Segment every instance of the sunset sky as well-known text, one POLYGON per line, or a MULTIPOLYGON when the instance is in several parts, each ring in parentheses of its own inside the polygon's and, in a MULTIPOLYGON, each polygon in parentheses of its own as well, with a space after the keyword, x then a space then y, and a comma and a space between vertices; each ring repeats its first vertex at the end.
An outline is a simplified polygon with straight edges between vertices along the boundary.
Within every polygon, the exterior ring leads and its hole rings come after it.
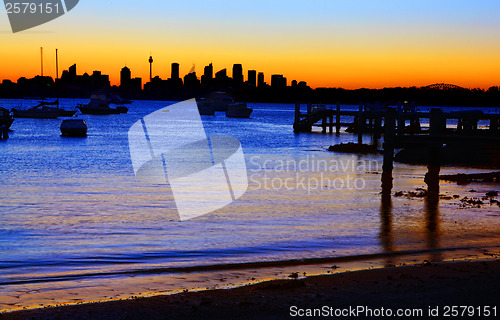
POLYGON ((55 77, 55 48, 59 49, 59 72, 76 62, 78 74, 100 70, 105 74, 109 74, 112 84, 119 84, 119 70, 126 65, 131 69, 133 77, 142 77, 144 83, 149 77, 149 53, 154 57, 153 73, 164 79, 170 77, 170 63, 179 62, 182 76, 195 64, 197 75, 201 76, 204 66, 212 62, 216 71, 227 67, 230 77, 233 63, 242 63, 246 80, 246 70, 253 69, 265 73, 265 79, 269 84, 271 74, 283 74, 290 80, 303 80, 313 87, 376 88, 398 86, 419 86, 442 82, 468 87, 486 88, 500 84, 500 1, 486 0, 467 1, 429 0, 410 1, 397 0, 325 0, 293 1, 269 0, 212 1, 200 0, 181 1, 127 0, 82 0, 73 10, 60 18, 35 28, 15 34, 11 31, 5 8, 0 10, 0 79, 16 80, 22 76, 31 77, 40 74, 40 47, 44 47, 44 74, 55 77))

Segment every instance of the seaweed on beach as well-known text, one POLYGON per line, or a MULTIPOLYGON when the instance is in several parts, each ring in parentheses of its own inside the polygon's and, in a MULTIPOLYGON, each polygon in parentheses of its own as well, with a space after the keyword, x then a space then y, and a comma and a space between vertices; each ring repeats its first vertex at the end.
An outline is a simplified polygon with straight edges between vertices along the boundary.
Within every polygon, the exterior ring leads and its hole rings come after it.
MULTIPOLYGON (((474 182, 487 182, 500 183, 500 171, 495 172, 484 173, 468 174, 462 174, 464 173, 449 175, 441 175, 439 179, 443 180, 455 182, 460 185, 468 184, 474 182)), ((495 194, 498 195, 498 192, 495 194)))
POLYGON ((422 198, 427 196, 428 194, 427 190, 426 190, 422 188, 418 188, 414 191, 399 191, 395 192, 394 196, 397 197, 416 198, 422 198))
POLYGON ((498 205, 500 208, 500 201, 495 199, 498 195, 498 191, 489 191, 485 193, 485 196, 478 198, 480 197, 464 197, 459 201, 461 202, 460 206, 463 208, 481 208, 482 206, 487 204, 492 205, 498 205))
POLYGON ((342 143, 340 144, 335 145, 328 147, 328 151, 344 153, 370 154, 375 154, 380 153, 380 151, 376 146, 372 145, 363 144, 351 143, 342 143))
MULTIPOLYGON (((495 199, 498 195, 498 191, 487 191, 484 196, 480 197, 469 197, 465 196, 460 199, 459 207, 464 208, 481 208, 482 206, 487 204, 492 205, 498 205, 500 208, 500 201, 495 199)), ((428 196, 428 190, 421 188, 416 188, 415 191, 402 191, 402 190, 394 192, 394 197, 404 197, 408 199, 419 198, 424 198, 428 196)), ((461 198, 458 194, 452 195, 439 194, 439 200, 453 200, 461 198)))

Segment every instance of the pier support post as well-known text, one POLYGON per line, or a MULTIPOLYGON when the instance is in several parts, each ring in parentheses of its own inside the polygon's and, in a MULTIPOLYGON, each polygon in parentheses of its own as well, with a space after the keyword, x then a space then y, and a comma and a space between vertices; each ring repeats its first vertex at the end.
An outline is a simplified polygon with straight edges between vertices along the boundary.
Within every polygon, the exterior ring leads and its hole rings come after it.
POLYGON ((379 140, 381 136, 382 126, 382 117, 380 116, 376 116, 375 121, 374 135, 375 141, 377 141, 379 140))
POLYGON ((491 133, 498 133, 499 131, 499 119, 497 118, 490 118, 489 129, 491 133))
POLYGON ((364 117, 363 112, 363 105, 360 104, 359 106, 358 119, 358 144, 362 144, 362 137, 366 120, 364 117))
POLYGON ((337 104, 336 107, 336 134, 337 136, 340 135, 340 126, 341 128, 340 122, 341 116, 340 118, 341 109, 340 104, 337 104))
MULTIPOLYGON (((439 247, 439 234, 438 230, 439 226, 438 222, 439 204, 439 184, 440 162, 440 155, 442 143, 439 139, 438 141, 440 135, 444 134, 446 126, 446 122, 441 109, 432 109, 430 112, 430 127, 429 136, 437 138, 435 142, 433 138, 429 147, 429 155, 428 170, 424 180, 428 187, 428 192, 426 200, 427 240, 427 248, 432 250, 439 247)), ((441 260, 440 255, 437 252, 431 259, 441 260)))
POLYGON ((301 117, 300 110, 300 103, 296 103, 295 106, 295 117, 294 121, 297 125, 300 121, 300 115, 301 117))
POLYGON ((463 123, 462 118, 460 118, 458 119, 457 128, 457 132, 460 133, 463 131, 463 123))
POLYGON ((294 120, 293 128, 295 133, 299 133, 299 132, 303 131, 303 127, 302 129, 300 122, 301 122, 301 117, 302 115, 300 111, 300 103, 297 102, 295 105, 295 109, 294 120))
POLYGON ((327 123, 326 124, 327 120, 327 116, 325 114, 322 118, 322 133, 324 134, 326 133, 327 123))
MULTIPOLYGON (((432 141, 429 146, 429 150, 428 171, 425 176, 424 182, 428 185, 428 199, 431 201, 437 201, 439 198, 439 184, 440 162, 440 155, 442 143, 438 141, 432 141)), ((430 112, 430 127, 429 132, 430 136, 435 138, 444 133, 443 113, 441 109, 432 109, 430 112)))
POLYGON ((330 114, 329 117, 329 133, 332 134, 333 132, 333 114, 330 114))
POLYGON ((393 179, 392 175, 394 155, 395 141, 395 131, 397 112, 393 109, 387 109, 384 120, 385 134, 384 132, 383 159, 382 186, 382 201, 390 201, 393 184, 393 179))
POLYGON ((415 133, 419 133, 421 130, 420 120, 416 114, 416 112, 412 112, 410 127, 410 135, 414 135, 415 133))
POLYGON ((404 135, 405 133, 405 117, 403 113, 402 112, 398 112, 397 121, 397 131, 398 135, 404 135))

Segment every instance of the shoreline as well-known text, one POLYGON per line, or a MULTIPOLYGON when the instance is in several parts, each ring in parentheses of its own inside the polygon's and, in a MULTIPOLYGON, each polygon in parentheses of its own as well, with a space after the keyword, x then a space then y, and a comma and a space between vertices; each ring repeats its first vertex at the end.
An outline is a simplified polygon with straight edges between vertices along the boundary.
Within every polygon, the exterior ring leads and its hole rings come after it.
MULTIPOLYGON (((0 312, 0 319, 52 319, 55 314, 72 313, 62 318, 72 319, 80 314, 81 310, 90 310, 99 309, 104 314, 122 303, 126 308, 139 309, 153 301, 166 301, 169 310, 175 310, 175 303, 169 306, 170 302, 180 298, 190 300, 191 295, 204 299, 212 296, 231 295, 234 293, 220 293, 224 292, 242 292, 246 294, 259 288, 278 288, 278 295, 285 297, 295 291, 288 288, 302 287, 315 279, 325 280, 355 276, 349 281, 359 284, 374 274, 383 273, 387 279, 398 279, 398 286, 408 286, 407 280, 422 273, 428 266, 460 266, 454 277, 455 283, 466 279, 456 275, 465 272, 471 273, 475 277, 481 277, 492 268, 496 273, 490 277, 500 279, 500 251, 490 251, 475 247, 472 251, 456 249, 450 251, 434 250, 423 253, 400 256, 389 255, 375 259, 356 259, 335 264, 300 264, 284 267, 251 268, 199 273, 191 276, 170 274, 159 277, 136 277, 128 279, 116 279, 115 285, 122 284, 123 288, 114 288, 110 291, 129 289, 131 293, 115 298, 104 298, 98 299, 84 298, 85 289, 80 293, 80 297, 71 302, 57 302, 56 298, 59 294, 64 295, 64 290, 57 291, 55 296, 41 294, 41 297, 31 296, 35 301, 29 306, 14 308, 0 312), (153 283, 160 283, 159 287, 165 287, 164 281, 167 277, 176 278, 178 286, 179 280, 192 284, 188 290, 188 285, 176 290, 146 290, 140 288, 154 288, 153 283), (408 279, 400 276, 402 271, 412 270, 408 279), (44 296, 43 304, 35 303, 44 296)), ((424 274, 427 278, 419 280, 419 285, 428 286, 427 282, 434 283, 436 279, 449 279, 441 267, 437 274, 424 274)), ((103 286, 99 285, 89 288, 88 295, 102 289, 101 297, 113 284, 111 283, 103 286)), ((320 285, 314 289, 316 295, 327 298, 322 292, 330 290, 320 285)), ((359 290, 353 297, 372 289, 360 287, 344 288, 351 290, 359 290)), ((104 316, 80 319, 116 319, 113 314, 112 318, 104 316)), ((500 289, 496 289, 496 297, 500 297, 500 289)), ((485 285, 489 284, 488 279, 482 279, 485 285)), ((375 303, 369 298, 366 303, 375 303)), ((79 295, 70 290, 70 294, 79 295)), ((78 285, 86 286, 79 281, 78 285)), ((128 319, 119 316, 117 319, 128 319)), ((275 299, 271 295, 267 299, 275 299)), ((164 312, 159 309, 158 314, 164 312)), ((425 299, 422 295, 419 300, 425 299)), ((145 319, 157 319, 146 317, 145 319)))
POLYGON ((328 306, 334 308, 344 308, 360 306, 367 306, 371 308, 419 308, 428 313, 428 307, 434 308, 439 307, 442 313, 445 306, 462 305, 481 307, 497 307, 497 316, 500 312, 500 307, 498 303, 500 295, 500 259, 446 262, 426 262, 414 265, 393 266, 381 268, 342 272, 334 274, 310 276, 297 279, 278 279, 230 289, 216 289, 140 298, 35 309, 0 314, 0 319, 161 319, 174 319, 280 319, 290 317, 291 306, 306 310, 328 306))
POLYGON ((157 267, 142 269, 119 271, 97 272, 51 276, 37 278, 36 280, 23 280, 0 282, 0 284, 5 286, 38 283, 46 283, 56 281, 68 281, 74 279, 80 280, 103 277, 116 276, 127 276, 156 274, 161 275, 176 274, 180 273, 184 274, 188 274, 200 272, 229 272, 239 270, 257 269, 258 270, 276 267, 299 267, 319 265, 335 263, 348 263, 362 261, 367 261, 385 259, 405 259, 405 257, 414 257, 422 255, 449 254, 456 252, 488 252, 488 250, 500 250, 499 246, 478 246, 476 247, 456 247, 429 249, 401 250, 397 250, 389 252, 360 254, 345 256, 333 256, 309 258, 278 260, 269 260, 250 262, 240 262, 199 265, 176 267, 157 267))

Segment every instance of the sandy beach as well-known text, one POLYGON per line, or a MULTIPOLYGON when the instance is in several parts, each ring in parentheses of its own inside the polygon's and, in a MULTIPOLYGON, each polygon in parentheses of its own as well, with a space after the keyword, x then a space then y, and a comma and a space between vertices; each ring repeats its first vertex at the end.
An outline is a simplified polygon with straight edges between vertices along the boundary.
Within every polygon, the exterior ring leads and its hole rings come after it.
POLYGON ((1 314, 0 319, 256 319, 281 319, 312 315, 328 317, 349 318, 356 316, 362 318, 378 315, 389 316, 388 312, 407 312, 409 318, 430 317, 429 313, 442 317, 453 312, 464 312, 464 316, 479 315, 489 319, 499 312, 500 284, 500 260, 478 260, 474 261, 447 262, 435 263, 426 261, 419 264, 349 272, 341 272, 327 275, 304 277, 292 273, 289 280, 274 280, 227 290, 219 289, 116 301, 45 308, 1 314), (469 308, 453 311, 452 306, 469 308), (489 310, 490 317, 485 317, 489 310))

